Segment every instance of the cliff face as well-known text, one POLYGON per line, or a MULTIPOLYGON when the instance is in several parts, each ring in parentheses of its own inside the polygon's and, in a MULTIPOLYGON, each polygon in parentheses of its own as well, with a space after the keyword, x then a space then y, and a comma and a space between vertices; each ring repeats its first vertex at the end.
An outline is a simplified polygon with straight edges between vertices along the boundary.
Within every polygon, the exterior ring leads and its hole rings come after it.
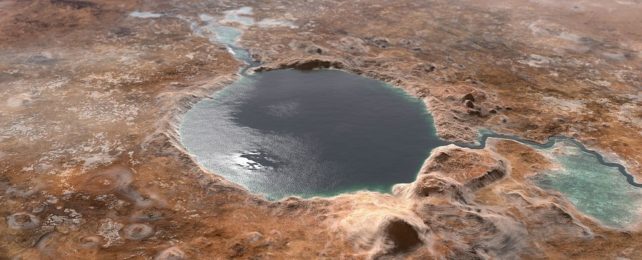
POLYGON ((414 183, 397 185, 392 194, 364 192, 307 200, 291 198, 276 202, 266 201, 198 166, 179 144, 174 126, 191 104, 232 81, 241 65, 224 46, 211 39, 208 24, 212 17, 222 17, 244 31, 239 45, 250 50, 253 58, 263 63, 259 70, 294 67, 299 68, 335 67, 387 81, 425 100, 434 117, 439 135, 446 140, 473 142, 480 127, 541 141, 554 134, 574 137, 612 160, 622 162, 633 175, 641 177, 642 122, 640 13, 642 6, 635 2, 472 1, 390 1, 247 2, 153 1, 0 1, 0 206, 0 256, 26 259, 147 258, 165 259, 255 257, 276 258, 407 257, 536 258, 634 258, 642 254, 638 245, 642 235, 638 226, 619 230, 606 228, 579 212, 563 195, 538 188, 527 178, 556 166, 548 158, 529 147, 510 141, 490 140, 486 149, 474 150, 447 145, 432 152, 414 183))

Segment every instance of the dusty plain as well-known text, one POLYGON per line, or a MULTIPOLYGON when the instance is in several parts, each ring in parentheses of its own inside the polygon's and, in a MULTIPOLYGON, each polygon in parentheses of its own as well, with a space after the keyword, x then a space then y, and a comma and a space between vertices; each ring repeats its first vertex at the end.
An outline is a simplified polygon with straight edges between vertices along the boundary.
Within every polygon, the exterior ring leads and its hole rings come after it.
POLYGON ((577 210, 563 195, 536 187, 528 177, 552 167, 550 160, 528 146, 505 140, 490 140, 485 149, 475 150, 449 145, 434 150, 413 183, 397 185, 391 194, 358 192, 330 198, 266 200, 200 167, 180 144, 176 127, 182 113, 191 105, 234 80, 242 65, 222 45, 194 32, 190 22, 199 22, 198 15, 222 16, 225 11, 252 6, 254 21, 267 21, 246 27, 240 42, 261 65, 254 70, 333 67, 386 81, 426 101, 440 137, 448 141, 475 142, 479 128, 541 141, 556 134, 573 137, 624 167, 642 183, 642 3, 638 0, 527 1, 523 0, 273 1, 156 1, 0 0, 0 238, 0 259, 316 259, 406 258, 471 259, 551 258, 556 259, 642 259, 642 228, 638 225, 620 229, 606 228, 577 210), (130 16, 134 10, 160 15, 144 18, 130 16))

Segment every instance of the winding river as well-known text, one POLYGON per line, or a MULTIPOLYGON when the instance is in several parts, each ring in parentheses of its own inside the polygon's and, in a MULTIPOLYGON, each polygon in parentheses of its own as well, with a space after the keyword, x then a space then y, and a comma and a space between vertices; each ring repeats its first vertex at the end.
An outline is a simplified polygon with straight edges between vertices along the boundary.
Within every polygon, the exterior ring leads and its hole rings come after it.
POLYGON ((570 142, 579 148, 583 152, 590 154, 596 157, 597 161, 602 165, 609 167, 615 167, 626 179, 629 184, 635 187, 642 188, 642 183, 635 182, 634 176, 627 172, 626 168, 622 164, 611 162, 607 162, 601 154, 593 150, 588 149, 580 142, 572 138, 561 136, 555 136, 549 137, 547 143, 541 143, 511 135, 501 134, 485 131, 480 134, 479 144, 454 143, 459 146, 475 149, 483 149, 486 145, 486 141, 490 138, 502 139, 515 141, 535 147, 542 149, 553 147, 557 141, 565 141, 570 142))

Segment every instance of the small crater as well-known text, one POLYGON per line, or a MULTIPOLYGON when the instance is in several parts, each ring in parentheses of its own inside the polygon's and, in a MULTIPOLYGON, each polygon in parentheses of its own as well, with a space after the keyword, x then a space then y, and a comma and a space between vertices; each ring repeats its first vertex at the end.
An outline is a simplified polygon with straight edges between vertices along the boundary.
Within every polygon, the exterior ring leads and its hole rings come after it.
POLYGON ((160 252, 154 259, 155 260, 179 260, 186 259, 186 256, 184 252, 177 247, 170 247, 160 252))
POLYGON ((81 190, 87 192, 101 194, 122 190, 124 190, 132 181, 132 172, 130 169, 123 166, 114 166, 95 174, 90 174, 85 180, 82 185, 81 190))
POLYGON ((418 233, 413 226, 402 220, 393 220, 386 226, 385 231, 386 237, 388 241, 392 242, 393 246, 389 253, 395 254, 400 253, 407 252, 423 243, 419 237, 418 233))
POLYGON ((130 240, 142 240, 152 235, 153 233, 153 229, 151 226, 144 224, 137 223, 135 224, 131 224, 127 226, 123 229, 124 237, 130 240))
POLYGON ((95 235, 90 235, 92 236, 85 236, 80 238, 79 241, 80 247, 85 248, 98 248, 102 243, 103 245, 104 241, 103 237, 95 235))
POLYGON ((10 215, 7 219, 7 223, 9 227, 9 228, 19 230, 27 230, 35 228, 39 226, 40 222, 39 218, 34 215, 28 213, 22 212, 18 213, 17 213, 10 215))

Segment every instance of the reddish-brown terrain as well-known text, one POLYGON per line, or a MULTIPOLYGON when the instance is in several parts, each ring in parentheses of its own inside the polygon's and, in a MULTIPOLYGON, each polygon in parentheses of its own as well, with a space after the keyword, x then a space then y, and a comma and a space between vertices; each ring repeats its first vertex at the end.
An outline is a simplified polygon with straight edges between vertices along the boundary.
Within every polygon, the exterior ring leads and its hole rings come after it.
POLYGON ((527 1, 366 0, 354 1, 242 1, 0 0, 0 234, 0 259, 222 259, 233 258, 302 259, 320 258, 509 259, 519 258, 642 259, 642 230, 639 224, 622 229, 607 228, 577 210, 563 195, 536 187, 528 178, 555 166, 535 149, 513 141, 490 139, 485 149, 474 150, 451 145, 435 149, 413 183, 396 185, 392 193, 357 192, 330 198, 265 200, 197 165, 178 140, 176 125, 181 115, 194 103, 233 81, 242 65, 221 45, 194 30, 204 24, 198 15, 223 16, 225 11, 252 6, 254 25, 240 25, 244 32, 240 42, 262 66, 254 69, 334 67, 386 81, 426 101, 440 137, 450 141, 475 142, 479 128, 540 141, 557 134, 572 137, 623 166, 642 183, 642 3, 637 0, 527 1), (148 18, 131 16, 132 11, 149 12, 148 18))

